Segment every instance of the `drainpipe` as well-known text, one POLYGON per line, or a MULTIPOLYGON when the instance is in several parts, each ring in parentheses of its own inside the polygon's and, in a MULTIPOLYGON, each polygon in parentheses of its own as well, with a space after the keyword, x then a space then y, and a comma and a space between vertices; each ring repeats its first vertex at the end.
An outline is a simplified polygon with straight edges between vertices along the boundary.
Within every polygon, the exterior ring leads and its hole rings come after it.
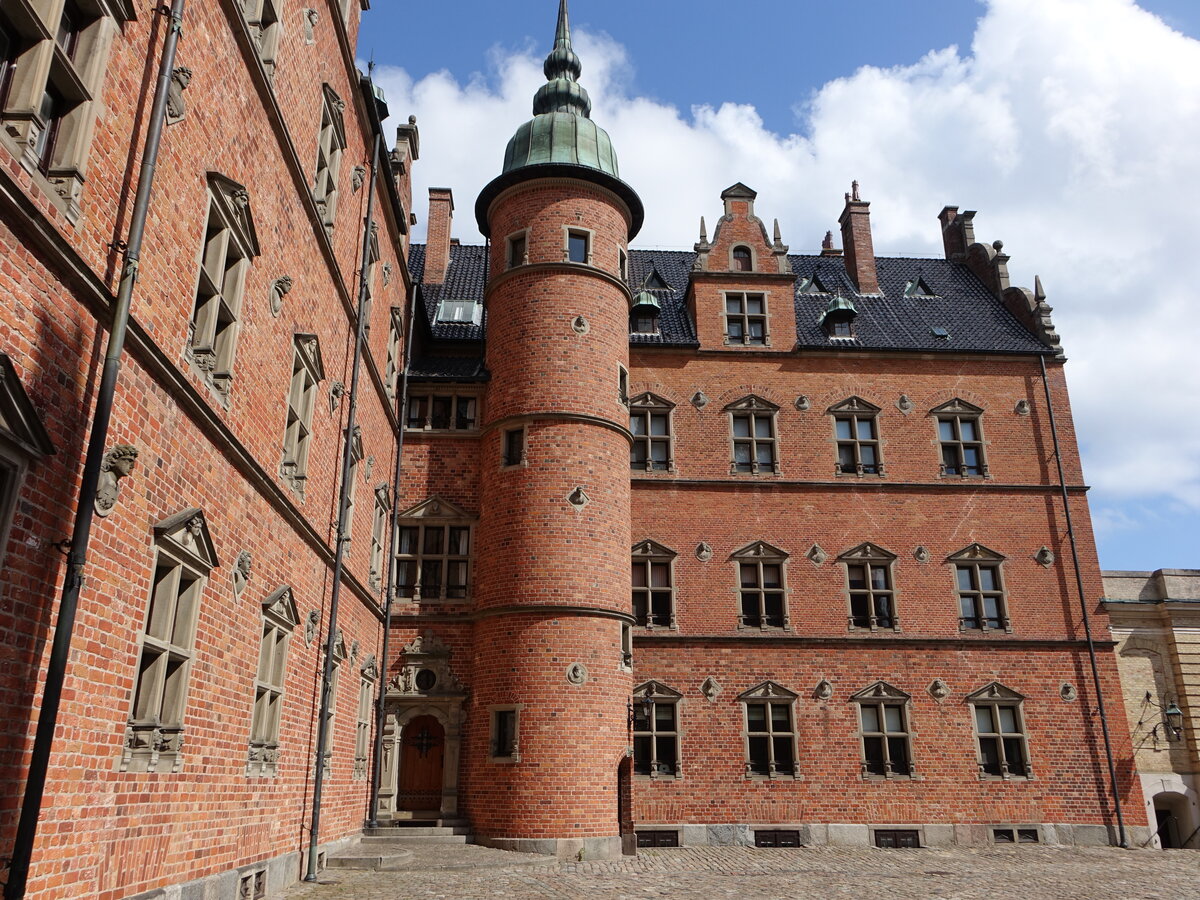
POLYGON ((398 431, 393 486, 393 505, 390 526, 390 552, 380 670, 380 684, 377 698, 370 797, 366 828, 377 828, 379 794, 382 771, 383 735, 392 613, 397 591, 397 555, 403 454, 412 344, 417 298, 414 285, 408 305, 408 321, 406 326, 404 357, 400 387, 397 393, 397 408, 398 431))
POLYGON ((342 465, 336 536, 336 550, 330 604, 330 615, 325 642, 314 769, 314 782, 309 847, 305 882, 316 882, 321 805, 324 779, 324 752, 327 739, 334 648, 337 632, 337 617, 345 559, 346 547, 349 541, 347 519, 354 434, 361 365, 366 330, 365 305, 368 294, 367 276, 369 264, 376 187, 382 140, 381 129, 375 128, 366 215, 364 224, 357 307, 357 326, 348 404, 348 413, 342 452, 342 465))
POLYGON ((1097 700, 1097 708, 1100 720, 1118 828, 1119 844, 1122 848, 1130 848, 1125 827, 1114 760, 1090 620, 1078 555, 1054 412, 1044 355, 1038 355, 1043 382, 1059 483, 1076 584, 1085 632, 1093 682, 1097 700))
POLYGON ((86 454, 67 561, 67 570, 52 642, 35 739, 4 894, 5 900, 21 900, 25 893, 69 657, 70 648, 94 514, 94 502, 107 441, 119 371, 155 173, 177 45, 181 36, 184 0, 174 0, 170 10, 160 6, 157 11, 170 16, 159 69, 122 270, 86 454))

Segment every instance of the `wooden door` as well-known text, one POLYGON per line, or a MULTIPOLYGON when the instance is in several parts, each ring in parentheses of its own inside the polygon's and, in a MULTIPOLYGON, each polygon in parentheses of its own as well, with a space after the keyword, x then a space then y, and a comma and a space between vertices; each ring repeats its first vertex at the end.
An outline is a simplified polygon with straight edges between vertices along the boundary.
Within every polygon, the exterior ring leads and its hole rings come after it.
POLYGON ((426 715, 414 718, 404 727, 401 745, 397 809, 413 811, 441 811, 445 744, 445 734, 443 726, 435 717, 426 715))

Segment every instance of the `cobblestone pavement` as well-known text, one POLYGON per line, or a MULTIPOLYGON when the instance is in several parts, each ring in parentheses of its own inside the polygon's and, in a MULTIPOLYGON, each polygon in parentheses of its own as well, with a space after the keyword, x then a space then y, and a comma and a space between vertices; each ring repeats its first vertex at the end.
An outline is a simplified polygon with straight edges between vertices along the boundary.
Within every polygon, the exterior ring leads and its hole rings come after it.
POLYGON ((638 857, 604 862, 565 862, 462 845, 415 850, 413 862, 400 871, 379 872, 323 871, 322 883, 297 885, 283 894, 283 900, 493 900, 497 898, 530 898, 620 900, 671 898, 772 900, 1041 900, 1200 900, 1200 853, 1193 851, 1039 848, 926 850, 697 848, 642 850, 638 857))

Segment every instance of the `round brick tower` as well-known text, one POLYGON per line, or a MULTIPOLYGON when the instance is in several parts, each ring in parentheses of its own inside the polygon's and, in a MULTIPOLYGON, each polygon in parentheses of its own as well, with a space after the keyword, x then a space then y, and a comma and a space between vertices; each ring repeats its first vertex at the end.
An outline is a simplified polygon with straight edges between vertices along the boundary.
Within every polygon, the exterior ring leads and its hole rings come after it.
POLYGON ((643 208, 635 192, 620 179, 609 136, 589 119, 590 99, 577 82, 581 65, 571 46, 566 0, 561 0, 555 44, 544 65, 548 82, 536 94, 533 119, 520 127, 507 148, 503 173, 484 188, 475 206, 479 227, 491 242, 487 291, 487 365, 492 375, 484 407, 480 511, 476 540, 474 664, 462 793, 477 837, 482 843, 567 856, 604 857, 620 854, 618 775, 630 744, 627 705, 633 683, 622 634, 631 622, 629 582, 630 526, 629 435, 625 392, 630 294, 624 275, 627 244, 641 226, 643 208))

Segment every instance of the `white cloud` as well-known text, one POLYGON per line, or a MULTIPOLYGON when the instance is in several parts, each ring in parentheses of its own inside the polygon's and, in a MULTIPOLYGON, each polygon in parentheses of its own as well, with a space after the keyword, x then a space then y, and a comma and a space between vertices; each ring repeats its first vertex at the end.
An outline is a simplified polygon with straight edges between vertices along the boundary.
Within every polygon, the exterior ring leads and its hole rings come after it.
MULTIPOLYGON (((652 99, 628 95, 630 63, 623 48, 606 35, 578 34, 576 42, 597 121, 610 132, 620 155, 623 176, 644 199, 648 216, 637 246, 691 247, 701 215, 719 216, 719 191, 739 179, 759 191, 759 215, 778 219, 794 252, 815 252, 826 229, 834 227, 850 179, 858 178, 872 206, 875 243, 879 254, 940 253, 936 214, 946 202, 979 210, 977 236, 1005 239, 1014 283, 1029 285, 1040 272, 1071 362, 1068 372, 1087 476, 1108 500, 1170 498, 1200 509, 1200 308, 1200 252, 1190 245, 1200 233, 1200 153, 1200 46, 1127 0, 991 0, 969 50, 934 48, 908 67, 864 69, 821 86, 812 96, 770 99, 794 104, 805 124, 802 135, 769 132, 753 106, 730 104, 682 111, 652 99)), ((460 83, 444 72, 414 82, 400 69, 376 70, 394 111, 419 116, 424 156, 415 168, 420 198, 429 185, 452 185, 459 205, 455 233, 465 241, 477 240, 472 207, 480 188, 500 171, 505 140, 530 113, 545 48, 493 55, 491 75, 460 83)))

